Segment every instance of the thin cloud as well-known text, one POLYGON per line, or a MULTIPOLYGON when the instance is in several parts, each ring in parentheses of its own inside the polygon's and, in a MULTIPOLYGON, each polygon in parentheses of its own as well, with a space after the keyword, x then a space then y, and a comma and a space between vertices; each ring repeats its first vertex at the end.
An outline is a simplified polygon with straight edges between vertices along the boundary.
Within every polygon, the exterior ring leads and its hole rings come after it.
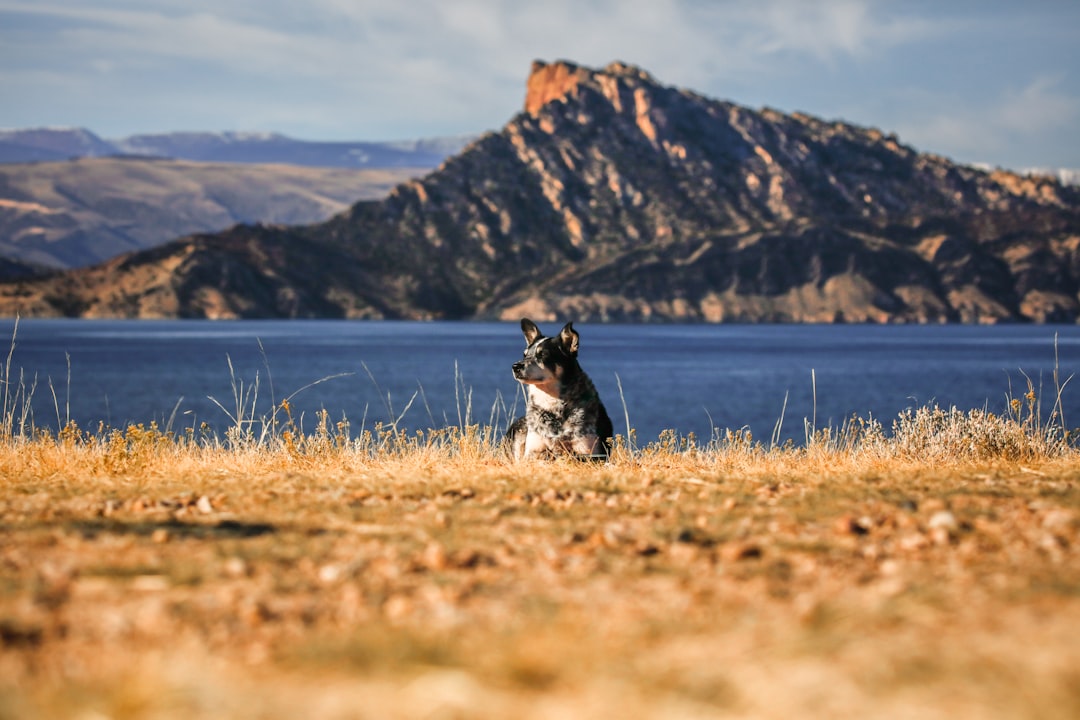
POLYGON ((886 6, 882 4, 849 0, 834 1, 814 3, 783 1, 767 3, 759 7, 748 20, 758 51, 766 54, 787 53, 807 55, 819 61, 832 62, 842 57, 853 58, 864 57, 942 32, 940 26, 915 17, 907 17, 895 12, 884 12, 886 6))
POLYGON ((1069 95, 1061 89, 1062 75, 1037 77, 1017 92, 1007 91, 996 111, 996 123, 1006 130, 1016 132, 1042 132, 1053 129, 1070 127, 1075 128, 1080 122, 1080 98, 1069 95))

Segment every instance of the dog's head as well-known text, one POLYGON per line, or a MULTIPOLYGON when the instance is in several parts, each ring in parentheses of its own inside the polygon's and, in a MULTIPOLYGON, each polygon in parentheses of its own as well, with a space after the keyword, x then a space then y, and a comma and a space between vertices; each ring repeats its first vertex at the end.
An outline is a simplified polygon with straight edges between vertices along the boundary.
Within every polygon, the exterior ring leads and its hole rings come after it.
POLYGON ((526 318, 521 320, 521 326, 526 342, 523 359, 512 366, 514 376, 519 382, 536 385, 549 385, 561 381, 568 372, 575 368, 580 336, 572 327, 572 323, 567 323, 556 337, 545 337, 535 323, 526 318))

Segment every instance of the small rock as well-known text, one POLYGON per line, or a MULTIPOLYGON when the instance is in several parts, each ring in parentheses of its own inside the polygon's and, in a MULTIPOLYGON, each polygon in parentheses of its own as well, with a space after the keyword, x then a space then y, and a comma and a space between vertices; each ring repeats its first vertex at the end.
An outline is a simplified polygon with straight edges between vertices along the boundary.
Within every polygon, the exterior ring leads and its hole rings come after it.
POLYGON ((1042 521, 1042 527, 1052 531, 1066 531, 1072 526, 1076 519, 1076 515, 1072 510, 1056 508, 1047 512, 1042 521))
POLYGON ((199 497, 196 503, 197 510, 203 514, 210 514, 214 512, 214 509, 210 500, 205 494, 204 496, 199 497))
POLYGON ((675 542, 706 546, 713 544, 711 538, 701 529, 697 527, 683 527, 675 538, 675 542))
POLYGON ((343 572, 341 566, 334 564, 328 564, 319 568, 318 577, 321 584, 328 585, 337 582, 342 576, 343 572))
POLYGON ((915 551, 925 547, 928 543, 927 537, 919 532, 914 532, 903 536, 897 541, 898 546, 905 551, 915 551))
POLYGON ((493 556, 481 551, 469 548, 457 550, 447 562, 454 567, 460 569, 471 569, 482 566, 493 566, 497 564, 496 560, 493 556))
POLYGON ((243 559, 234 556, 227 559, 224 564, 224 570, 227 575, 234 578, 246 576, 248 570, 247 566, 243 559))
POLYGON ((655 555, 660 553, 660 548, 651 543, 640 542, 635 545, 635 551, 638 555, 647 557, 655 555))
POLYGON ((845 515, 838 519, 834 524, 834 528, 837 533, 842 534, 864 535, 868 534, 873 525, 873 520, 865 516, 857 518, 851 515, 845 515))
POLYGON ((894 559, 888 559, 880 563, 879 570, 882 575, 888 577, 898 575, 901 571, 901 565, 894 559))
POLYGON ((763 551, 761 547, 754 543, 733 543, 725 546, 721 552, 721 559, 727 562, 735 562, 762 557, 763 551))
POLYGON ((421 555, 421 564, 426 568, 430 570, 444 570, 447 566, 447 554, 445 549, 440 543, 432 542, 426 546, 421 555))
POLYGON ((383 605, 383 614, 391 621, 400 621, 409 615, 413 610, 413 602, 408 598, 402 595, 393 595, 386 600, 383 605))
POLYGON ((237 610, 238 617, 249 627, 257 627, 267 620, 272 619, 272 614, 268 607, 262 602, 253 598, 247 598, 242 601, 237 610))
POLYGON ((958 524, 954 515, 950 511, 942 510, 935 513, 930 519, 927 527, 932 530, 940 528, 950 533, 955 532, 958 528, 958 524))

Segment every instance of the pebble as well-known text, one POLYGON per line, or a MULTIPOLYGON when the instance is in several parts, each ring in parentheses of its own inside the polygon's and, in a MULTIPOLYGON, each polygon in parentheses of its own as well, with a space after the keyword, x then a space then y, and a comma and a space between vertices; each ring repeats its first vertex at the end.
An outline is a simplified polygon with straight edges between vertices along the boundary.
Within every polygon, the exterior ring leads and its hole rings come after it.
POLYGON ((935 513, 930 519, 928 525, 929 529, 934 529, 941 528, 950 532, 954 531, 958 528, 958 524, 954 515, 950 511, 942 510, 935 513))

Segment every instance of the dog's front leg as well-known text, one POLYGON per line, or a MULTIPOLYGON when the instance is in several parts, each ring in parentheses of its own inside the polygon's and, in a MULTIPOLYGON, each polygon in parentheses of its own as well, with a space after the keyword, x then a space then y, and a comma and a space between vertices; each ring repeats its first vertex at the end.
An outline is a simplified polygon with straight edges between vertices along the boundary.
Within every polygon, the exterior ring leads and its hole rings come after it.
POLYGON ((572 451, 576 454, 589 456, 602 454, 603 450, 600 438, 594 434, 589 435, 585 435, 574 438, 571 447, 572 451))
POLYGON ((525 459, 545 456, 549 453, 550 445, 547 439, 538 433, 529 431, 526 437, 522 457, 525 459))

